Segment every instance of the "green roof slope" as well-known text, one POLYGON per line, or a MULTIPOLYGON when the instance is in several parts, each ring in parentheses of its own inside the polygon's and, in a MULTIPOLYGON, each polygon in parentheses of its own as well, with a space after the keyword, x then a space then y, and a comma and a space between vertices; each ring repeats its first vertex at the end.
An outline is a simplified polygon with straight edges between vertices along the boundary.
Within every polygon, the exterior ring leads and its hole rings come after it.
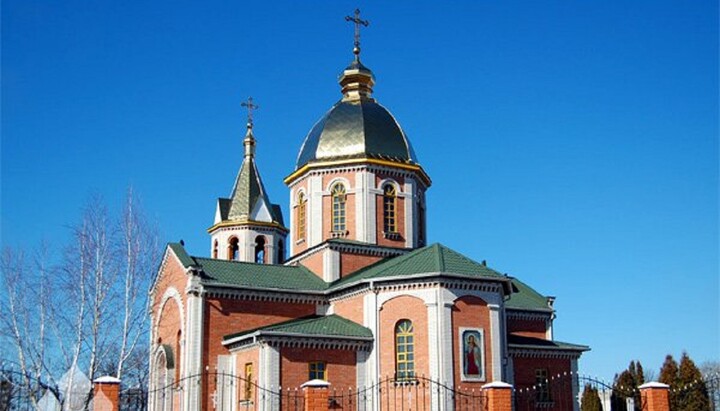
POLYGON ((222 340, 227 340, 242 336, 260 332, 284 335, 290 335, 344 337, 350 337, 368 339, 373 337, 371 330, 348 319, 347 319, 334 314, 326 316, 314 316, 291 320, 255 329, 224 336, 222 340))
POLYGON ((311 291, 324 291, 328 286, 323 280, 303 266, 291 266, 262 264, 195 257, 193 258, 202 269, 203 273, 202 283, 208 285, 225 285, 245 287, 311 291))
POLYGON ((415 250, 407 254, 382 260, 345 277, 331 284, 331 289, 337 288, 371 279, 409 276, 433 273, 445 273, 480 278, 499 279, 506 280, 505 276, 438 243, 415 250))
POLYGON ((548 305, 547 298, 516 278, 512 278, 511 281, 515 292, 511 294, 509 300, 505 302, 506 307, 513 309, 526 310, 536 310, 553 311, 548 305))

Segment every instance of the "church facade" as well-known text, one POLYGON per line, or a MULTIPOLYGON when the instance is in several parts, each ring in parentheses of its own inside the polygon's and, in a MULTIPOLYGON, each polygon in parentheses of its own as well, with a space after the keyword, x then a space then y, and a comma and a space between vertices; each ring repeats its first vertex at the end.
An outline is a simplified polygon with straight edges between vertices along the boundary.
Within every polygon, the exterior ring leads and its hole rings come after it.
MULTIPOLYGON (((256 143, 251 115, 243 142, 245 155, 229 198, 217 199, 213 224, 209 229, 209 256, 190 256, 179 242, 168 245, 151 292, 150 410, 225 410, 286 408, 281 399, 258 392, 296 388, 311 379, 326 380, 335 387, 372 387, 386 379, 409 385, 423 378, 454 390, 475 390, 492 381, 504 381, 519 389, 535 387, 535 403, 546 409, 566 409, 578 392, 576 383, 563 390, 550 390, 549 376, 577 372, 577 361, 587 347, 553 340, 553 298, 541 295, 526 284, 437 243, 427 242, 425 194, 432 184, 396 118, 373 97, 374 73, 360 62, 357 40, 354 59, 339 78, 342 97, 311 129, 300 148, 295 167, 284 181, 288 188, 290 209, 286 213, 269 199, 255 161, 256 143)), ((454 405, 431 399, 427 403, 431 409, 452 409, 454 405)), ((376 401, 362 409, 387 409, 376 401)))

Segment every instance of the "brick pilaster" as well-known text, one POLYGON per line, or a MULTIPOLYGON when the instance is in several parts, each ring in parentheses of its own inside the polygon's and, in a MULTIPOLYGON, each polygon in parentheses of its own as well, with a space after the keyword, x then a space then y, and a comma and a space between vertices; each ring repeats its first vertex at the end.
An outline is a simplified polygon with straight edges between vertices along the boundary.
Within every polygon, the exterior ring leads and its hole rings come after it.
POLYGON ((500 381, 496 381, 484 385, 482 388, 485 394, 486 408, 487 411, 512 411, 512 385, 500 381))
POLYGON ((328 389, 331 384, 327 381, 315 379, 317 380, 311 380, 301 385, 304 393, 305 405, 305 411, 328 411, 329 407, 328 399, 329 395, 328 389))
POLYGON ((645 411, 670 411, 669 398, 669 386, 665 384, 657 382, 650 382, 645 384, 644 384, 639 387, 641 395, 641 409, 645 411))
POLYGON ((116 378, 108 376, 104 376, 94 380, 93 411, 118 411, 120 398, 119 399, 120 380, 116 378))

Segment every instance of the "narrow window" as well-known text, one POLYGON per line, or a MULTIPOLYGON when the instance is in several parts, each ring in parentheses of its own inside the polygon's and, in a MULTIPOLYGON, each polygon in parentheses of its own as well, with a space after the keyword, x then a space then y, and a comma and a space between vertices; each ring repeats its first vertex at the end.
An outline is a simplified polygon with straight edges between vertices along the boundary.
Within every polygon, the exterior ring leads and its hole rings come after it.
POLYGON ((277 250, 278 255, 277 259, 277 263, 280 264, 284 263, 285 253, 284 243, 281 239, 278 242, 278 252, 277 250))
POLYGON ((255 240, 255 263, 260 264, 265 264, 265 240, 264 236, 257 236, 255 240))
POLYGON ((541 402, 550 402, 551 400, 549 383, 548 382, 548 369, 535 369, 535 378, 536 376, 535 384, 537 388, 536 395, 536 401, 541 402))
POLYGON ((339 183, 334 185, 331 191, 332 201, 332 232, 342 234, 346 231, 346 192, 345 187, 339 183))
POLYGON ((248 401, 252 400, 252 389, 253 367, 253 363, 245 363, 245 382, 243 396, 243 400, 248 401))
POLYGON ((300 192, 298 196, 297 211, 297 240, 301 240, 305 239, 306 235, 306 208, 307 200, 305 197, 304 193, 300 192))
POLYGON ((239 260, 239 241, 237 237, 234 237, 229 240, 228 253, 228 259, 231 260, 239 260))
POLYGON ((383 189, 383 197, 384 233, 396 233, 396 191, 394 185, 390 184, 386 184, 383 189))
POLYGON ((406 380, 415 378, 414 347, 414 340, 413 325, 410 320, 401 320, 396 324, 395 331, 396 368, 396 380, 406 380))
POLYGON ((309 379, 311 380, 318 379, 323 380, 327 380, 326 367, 326 363, 321 361, 314 362, 309 362, 309 379))
POLYGON ((217 259, 218 257, 218 242, 219 241, 215 240, 213 246, 213 258, 217 259))

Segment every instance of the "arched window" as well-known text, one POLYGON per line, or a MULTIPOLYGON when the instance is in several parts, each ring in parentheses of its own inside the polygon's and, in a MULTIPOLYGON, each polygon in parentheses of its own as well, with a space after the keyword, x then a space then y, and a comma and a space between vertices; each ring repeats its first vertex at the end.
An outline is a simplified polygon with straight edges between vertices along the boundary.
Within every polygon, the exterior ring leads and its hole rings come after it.
POLYGON ((213 258, 217 259, 218 257, 218 240, 215 240, 213 244, 213 258))
POLYGON ((393 184, 386 184, 383 188, 383 212, 384 220, 383 229, 386 234, 394 233, 397 232, 396 219, 396 191, 393 184))
POLYGON ((332 204, 332 229, 333 233, 343 234, 346 230, 346 192, 345 188, 341 183, 337 183, 331 188, 332 204))
POLYGON ((239 260, 239 241, 237 237, 232 237, 229 241, 227 258, 229 259, 227 260, 239 260))
POLYGON ((277 254, 278 254, 277 261, 278 264, 282 264, 284 261, 285 255, 285 251, 284 242, 281 240, 278 241, 277 254))
POLYGON ((257 236, 255 240, 255 263, 261 264, 265 264, 265 245, 266 241, 264 236, 257 236))
POLYGON ((415 376, 415 367, 414 356, 415 358, 413 324, 409 319, 399 320, 395 327, 395 341, 396 363, 396 380, 402 380, 413 379, 415 376))
POLYGON ((305 239, 306 235, 306 211, 307 200, 304 193, 300 192, 298 196, 297 205, 297 240, 305 239))

